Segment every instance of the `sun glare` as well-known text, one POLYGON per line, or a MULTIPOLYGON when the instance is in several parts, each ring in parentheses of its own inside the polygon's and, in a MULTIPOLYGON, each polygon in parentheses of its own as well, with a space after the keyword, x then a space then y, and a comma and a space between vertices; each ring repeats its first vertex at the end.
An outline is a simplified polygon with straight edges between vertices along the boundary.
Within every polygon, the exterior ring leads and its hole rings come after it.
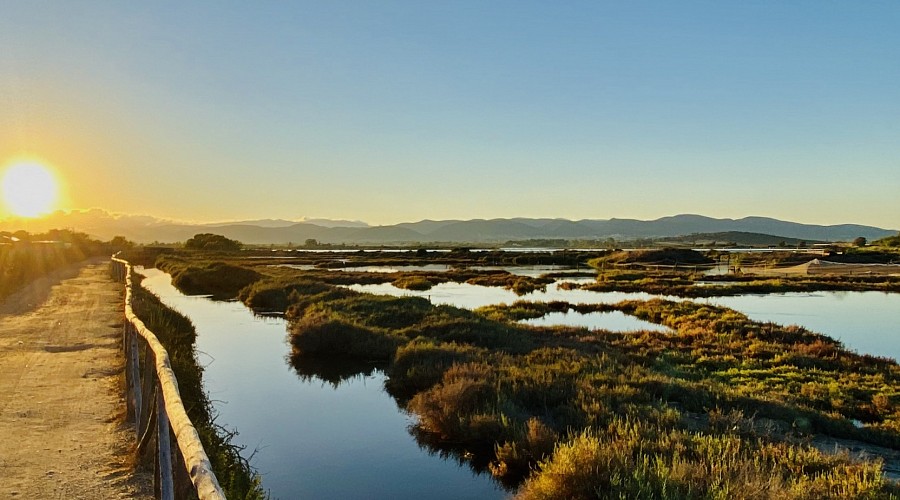
POLYGON ((45 166, 36 162, 15 162, 4 171, 2 179, 2 192, 4 204, 12 214, 22 217, 35 217, 51 212, 57 202, 58 192, 58 184, 50 170, 45 166))

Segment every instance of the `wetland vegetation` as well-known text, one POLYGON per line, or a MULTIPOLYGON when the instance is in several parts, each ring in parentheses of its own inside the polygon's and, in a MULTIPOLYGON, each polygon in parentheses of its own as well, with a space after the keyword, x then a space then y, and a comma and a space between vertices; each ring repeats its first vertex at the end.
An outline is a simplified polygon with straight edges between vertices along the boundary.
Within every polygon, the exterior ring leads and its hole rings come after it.
MULTIPOLYGON (((322 377, 332 382, 355 373, 345 362, 355 360, 370 370, 373 362, 385 367, 387 389, 399 404, 418 418, 413 434, 422 445, 454 456, 478 470, 488 471, 523 498, 646 497, 742 498, 883 497, 900 494, 896 484, 884 476, 881 460, 821 451, 813 445, 824 439, 841 439, 900 450, 900 369, 893 360, 857 354, 830 338, 799 327, 753 321, 737 311, 708 304, 657 299, 606 304, 576 304, 565 302, 519 302, 470 310, 435 304, 422 297, 384 297, 352 291, 346 285, 358 283, 392 283, 402 288, 422 290, 447 280, 510 288, 546 286, 560 274, 526 277, 503 271, 472 270, 479 266, 565 263, 581 275, 590 263, 598 279, 584 288, 702 296, 783 291, 787 285, 806 290, 838 289, 898 291, 896 276, 810 276, 761 279, 733 273, 724 285, 698 268, 721 261, 721 257, 677 252, 624 256, 616 252, 563 252, 516 256, 513 252, 352 253, 252 259, 235 255, 178 254, 161 256, 156 263, 190 292, 237 298, 256 310, 282 312, 289 322, 293 361, 299 373, 316 372, 311 366, 338 366, 322 377), (591 312, 617 311, 666 327, 671 331, 615 332, 568 327, 531 327, 517 321, 562 311, 591 312), (449 270, 384 273, 327 270, 379 265, 423 265, 448 264, 449 270)), ((795 264, 796 254, 744 256, 742 262, 767 261, 795 264)))

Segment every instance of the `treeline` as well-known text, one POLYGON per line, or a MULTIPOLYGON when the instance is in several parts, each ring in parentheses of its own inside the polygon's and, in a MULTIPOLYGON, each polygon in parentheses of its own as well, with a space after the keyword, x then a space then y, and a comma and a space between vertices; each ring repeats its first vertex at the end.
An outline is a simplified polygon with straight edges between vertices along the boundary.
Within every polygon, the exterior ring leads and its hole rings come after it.
POLYGON ((900 232, 897 235, 884 238, 874 241, 873 244, 874 246, 895 247, 900 247, 900 232))
POLYGON ((90 238, 87 234, 66 230, 52 230, 45 233, 32 234, 24 231, 8 232, 0 232, 0 299, 7 296, 28 283, 50 272, 94 256, 108 255, 129 245, 124 238, 115 238, 109 242, 103 242, 90 238))

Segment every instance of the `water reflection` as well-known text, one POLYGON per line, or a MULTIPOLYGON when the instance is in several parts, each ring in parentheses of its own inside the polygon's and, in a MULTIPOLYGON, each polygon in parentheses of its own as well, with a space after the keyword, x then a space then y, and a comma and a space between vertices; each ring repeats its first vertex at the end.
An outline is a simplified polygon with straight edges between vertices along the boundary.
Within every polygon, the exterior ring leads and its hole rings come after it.
POLYGON ((365 272, 376 273, 384 273, 393 274, 403 272, 447 272, 452 268, 448 265, 427 264, 429 265, 398 265, 390 266, 386 265, 364 266, 353 266, 333 268, 327 270, 334 271, 365 272))
POLYGON ((671 329, 663 326, 645 321, 618 311, 610 311, 608 312, 594 312, 585 314, 574 312, 551 312, 541 317, 522 320, 521 323, 536 326, 564 326, 581 327, 596 330, 600 329, 617 332, 646 331, 655 331, 672 333, 671 329))
POLYGON ((291 365, 302 382, 314 382, 318 381, 326 383, 337 389, 342 384, 361 378, 371 377, 376 370, 382 373, 386 366, 367 362, 333 358, 314 358, 293 355, 289 357, 291 365))
POLYGON ((537 278, 549 273, 573 272, 572 273, 582 272, 584 268, 578 269, 570 266, 556 265, 536 265, 532 266, 469 266, 464 269, 489 272, 490 271, 504 271, 514 275, 537 278))
MULTIPOLYGON (((817 292, 813 293, 794 293, 704 298, 695 301, 725 306, 746 314, 753 320, 764 322, 769 321, 785 325, 796 324, 839 340, 849 349, 863 353, 900 359, 900 294, 876 292, 817 292)), ((511 304, 519 300, 539 302, 563 301, 575 304, 617 303, 623 300, 646 300, 657 298, 679 301, 687 299, 671 296, 662 296, 645 293, 597 292, 582 289, 566 290, 558 282, 547 286, 546 291, 537 291, 521 296, 505 289, 460 283, 442 283, 427 291, 414 291, 396 288, 389 283, 374 285, 350 285, 351 290, 397 296, 418 296, 428 298, 432 303, 449 305, 469 309, 495 304, 511 304)))
MULTIPOLYGON (((399 296, 415 296, 427 298, 434 304, 447 305, 468 309, 474 309, 485 306, 504 303, 511 304, 520 300, 538 302, 567 301, 574 304, 615 303, 625 300, 646 300, 660 296, 646 293, 600 292, 578 289, 569 290, 561 288, 559 283, 548 284, 545 291, 538 290, 521 296, 504 288, 449 282, 436 285, 427 291, 416 291, 398 288, 389 283, 365 285, 348 285, 349 288, 357 291, 377 294, 399 296)), ((682 300, 675 297, 662 297, 674 300, 682 300)))
POLYGON ((146 271, 144 286, 158 295, 164 302, 189 317, 198 331, 197 350, 202 359, 209 360, 204 372, 204 386, 209 393, 220 424, 239 431, 233 442, 254 453, 253 464, 263 476, 263 486, 277 499, 301 498, 332 499, 502 498, 507 494, 489 475, 479 474, 456 460, 445 460, 419 444, 408 432, 415 422, 384 389, 385 375, 377 366, 358 367, 332 366, 328 362, 291 365, 289 358, 290 347, 286 340, 286 322, 280 317, 256 317, 239 302, 215 302, 206 298, 184 296, 172 286, 170 276, 155 269, 146 271))
MULTIPOLYGON (((493 456, 493 449, 473 450, 468 450, 462 446, 451 443, 434 433, 426 431, 416 425, 411 425, 409 431, 419 445, 431 455, 446 460, 453 460, 461 466, 469 467, 478 474, 490 474, 489 468, 490 462, 489 457, 493 456)), ((517 478, 510 476, 505 483, 502 477, 498 479, 506 490, 512 491, 518 486, 517 478)))
POLYGON ((758 321, 769 321, 786 325, 795 324, 839 340, 848 348, 861 353, 900 359, 900 294, 891 294, 879 292, 817 292, 813 293, 794 293, 708 298, 701 301, 732 308, 747 314, 752 319, 758 321))
POLYGON ((563 273, 580 274, 589 273, 592 278, 597 274, 588 268, 578 268, 560 265, 507 266, 456 266, 445 264, 403 265, 372 265, 323 267, 306 264, 277 264, 272 267, 282 267, 300 270, 321 270, 355 272, 383 273, 392 274, 404 272, 427 272, 440 273, 455 270, 460 270, 484 272, 505 272, 519 276, 537 278, 549 273, 563 273))

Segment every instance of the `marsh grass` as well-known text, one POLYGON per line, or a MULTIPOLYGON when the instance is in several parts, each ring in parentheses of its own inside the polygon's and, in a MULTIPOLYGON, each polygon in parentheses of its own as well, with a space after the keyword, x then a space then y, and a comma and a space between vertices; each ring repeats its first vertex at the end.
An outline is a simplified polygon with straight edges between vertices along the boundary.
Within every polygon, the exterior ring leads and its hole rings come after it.
POLYGON ((663 428, 628 419, 615 419, 607 427, 584 430, 558 445, 551 457, 540 462, 540 473, 527 480, 516 496, 521 499, 654 498, 668 499, 701 498, 758 499, 792 498, 893 498, 900 490, 884 480, 878 463, 853 461, 847 454, 827 455, 812 449, 754 439, 743 439, 733 434, 708 435, 663 428))
POLYGON ((431 289, 435 284, 434 282, 423 276, 405 276, 393 281, 392 285, 398 288, 419 291, 425 291, 431 289))
POLYGON ((216 298, 225 299, 235 297, 244 288, 260 280, 262 276, 255 271, 244 267, 217 261, 205 262, 196 265, 177 257, 163 255, 157 259, 156 267, 170 274, 172 278, 173 285, 187 294, 209 294, 216 298))
POLYGON ((595 268, 602 269, 609 265, 635 264, 650 265, 677 266, 681 265, 686 266, 709 265, 714 263, 715 261, 703 253, 690 249, 668 248, 661 248, 631 251, 617 251, 589 260, 588 264, 595 268))
POLYGON ((405 401, 418 393, 428 389, 440 382, 445 372, 453 365, 465 363, 479 356, 481 350, 471 346, 452 342, 441 342, 425 338, 417 338, 398 348, 389 368, 389 373, 393 375, 386 381, 386 386, 392 394, 405 401))
POLYGON ((900 292, 900 278, 892 276, 783 276, 776 279, 750 275, 737 275, 703 276, 692 271, 683 272, 631 269, 607 269, 599 271, 597 282, 583 284, 573 283, 563 283, 559 286, 564 289, 582 289, 600 292, 643 292, 658 295, 694 298, 754 294, 824 291, 867 291, 900 292), (705 286, 698 286, 697 282, 703 282, 705 286))
POLYGON ((343 357, 353 359, 373 361, 390 361, 403 339, 379 329, 368 328, 325 312, 313 312, 306 315, 291 325, 291 335, 292 355, 296 357, 343 357))
POLYGON ((535 278, 531 277, 514 275, 507 272, 491 272, 467 279, 465 282, 469 284, 483 286, 496 286, 508 289, 521 296, 538 290, 545 291, 547 285, 556 281, 552 278, 544 277, 535 278))

